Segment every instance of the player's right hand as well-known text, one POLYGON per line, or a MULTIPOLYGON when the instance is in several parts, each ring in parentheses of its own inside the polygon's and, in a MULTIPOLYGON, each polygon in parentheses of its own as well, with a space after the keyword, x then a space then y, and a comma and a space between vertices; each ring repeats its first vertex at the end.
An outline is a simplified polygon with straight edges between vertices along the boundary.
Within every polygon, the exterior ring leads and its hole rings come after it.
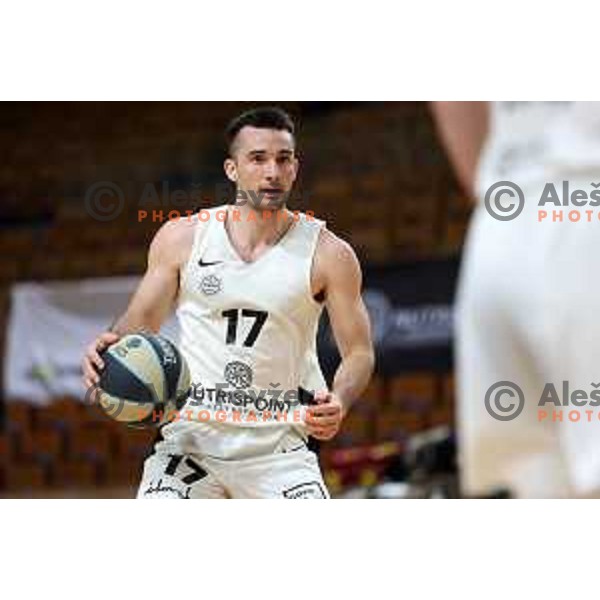
POLYGON ((102 351, 119 340, 121 336, 113 332, 104 332, 97 337, 87 348, 82 361, 83 384, 86 391, 95 385, 99 383, 99 373, 104 367, 104 363, 100 355, 102 351))

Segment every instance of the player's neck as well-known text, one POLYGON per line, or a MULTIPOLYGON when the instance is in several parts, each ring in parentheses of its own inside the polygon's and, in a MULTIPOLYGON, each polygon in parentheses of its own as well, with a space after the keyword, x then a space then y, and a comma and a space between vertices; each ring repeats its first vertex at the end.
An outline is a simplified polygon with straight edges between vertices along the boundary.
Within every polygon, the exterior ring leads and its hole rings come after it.
POLYGON ((278 209, 267 211, 258 210, 251 206, 246 205, 234 205, 228 213, 225 225, 231 240, 242 249, 251 250, 266 245, 273 245, 277 243, 293 223, 293 216, 284 205, 278 209), (240 219, 231 218, 232 210, 239 211, 240 219), (288 217, 282 217, 284 213, 288 217), (270 215, 266 215, 269 211, 270 215))

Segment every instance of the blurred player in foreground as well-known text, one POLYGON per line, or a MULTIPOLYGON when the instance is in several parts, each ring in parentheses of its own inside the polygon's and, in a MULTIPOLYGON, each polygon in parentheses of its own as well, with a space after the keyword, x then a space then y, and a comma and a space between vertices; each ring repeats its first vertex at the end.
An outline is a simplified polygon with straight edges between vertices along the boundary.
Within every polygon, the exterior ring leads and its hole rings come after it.
POLYGON ((503 487, 517 497, 542 498, 598 495, 600 491, 600 418, 596 388, 600 385, 600 322, 597 312, 600 264, 600 198, 593 200, 600 182, 600 103, 581 102, 439 102, 431 106, 448 153, 465 188, 478 200, 466 241, 457 301, 457 380, 459 451, 463 492, 481 496, 503 487))
POLYGON ((157 233, 149 249, 148 268, 124 315, 90 346, 82 364, 86 388, 99 381, 97 371, 104 366, 98 352, 128 332, 145 329, 157 332, 175 305, 181 332, 180 348, 189 363, 194 390, 178 420, 163 426, 152 455, 146 460, 137 498, 319 498, 328 497, 315 454, 307 448, 307 435, 326 441, 336 434, 352 402, 360 395, 371 377, 374 361, 368 316, 361 297, 361 270, 353 249, 326 228, 323 222, 300 213, 293 215, 285 206, 298 172, 293 121, 280 109, 258 108, 238 116, 227 129, 229 156, 225 162, 225 174, 236 185, 236 204, 214 208, 197 215, 166 223, 157 233), (316 335, 319 318, 325 305, 342 358, 330 392, 327 388, 316 355, 316 335))

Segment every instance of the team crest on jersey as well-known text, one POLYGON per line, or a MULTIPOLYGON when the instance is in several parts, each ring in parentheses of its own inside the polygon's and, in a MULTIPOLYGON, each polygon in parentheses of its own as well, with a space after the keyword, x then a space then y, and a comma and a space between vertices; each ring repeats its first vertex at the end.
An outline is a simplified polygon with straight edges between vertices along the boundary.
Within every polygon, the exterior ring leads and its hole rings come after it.
POLYGON ((223 287, 223 283, 221 278, 214 274, 210 274, 202 277, 200 284, 200 290, 206 295, 210 296, 215 295, 222 291, 223 287))
POLYGON ((253 377, 253 372, 251 367, 239 361, 231 361, 225 366, 224 377, 227 382, 237 389, 241 389, 249 387, 252 385, 253 377))

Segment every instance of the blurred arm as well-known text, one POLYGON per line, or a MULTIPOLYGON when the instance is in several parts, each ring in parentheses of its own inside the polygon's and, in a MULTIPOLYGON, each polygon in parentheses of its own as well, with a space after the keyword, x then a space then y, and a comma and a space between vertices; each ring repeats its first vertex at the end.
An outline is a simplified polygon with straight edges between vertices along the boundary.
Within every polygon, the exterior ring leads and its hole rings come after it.
POLYGON ((488 132, 489 124, 489 107, 487 102, 444 102, 430 102, 432 114, 438 130, 441 141, 448 155, 457 177, 463 188, 471 197, 475 199, 475 177, 481 151, 488 132))

